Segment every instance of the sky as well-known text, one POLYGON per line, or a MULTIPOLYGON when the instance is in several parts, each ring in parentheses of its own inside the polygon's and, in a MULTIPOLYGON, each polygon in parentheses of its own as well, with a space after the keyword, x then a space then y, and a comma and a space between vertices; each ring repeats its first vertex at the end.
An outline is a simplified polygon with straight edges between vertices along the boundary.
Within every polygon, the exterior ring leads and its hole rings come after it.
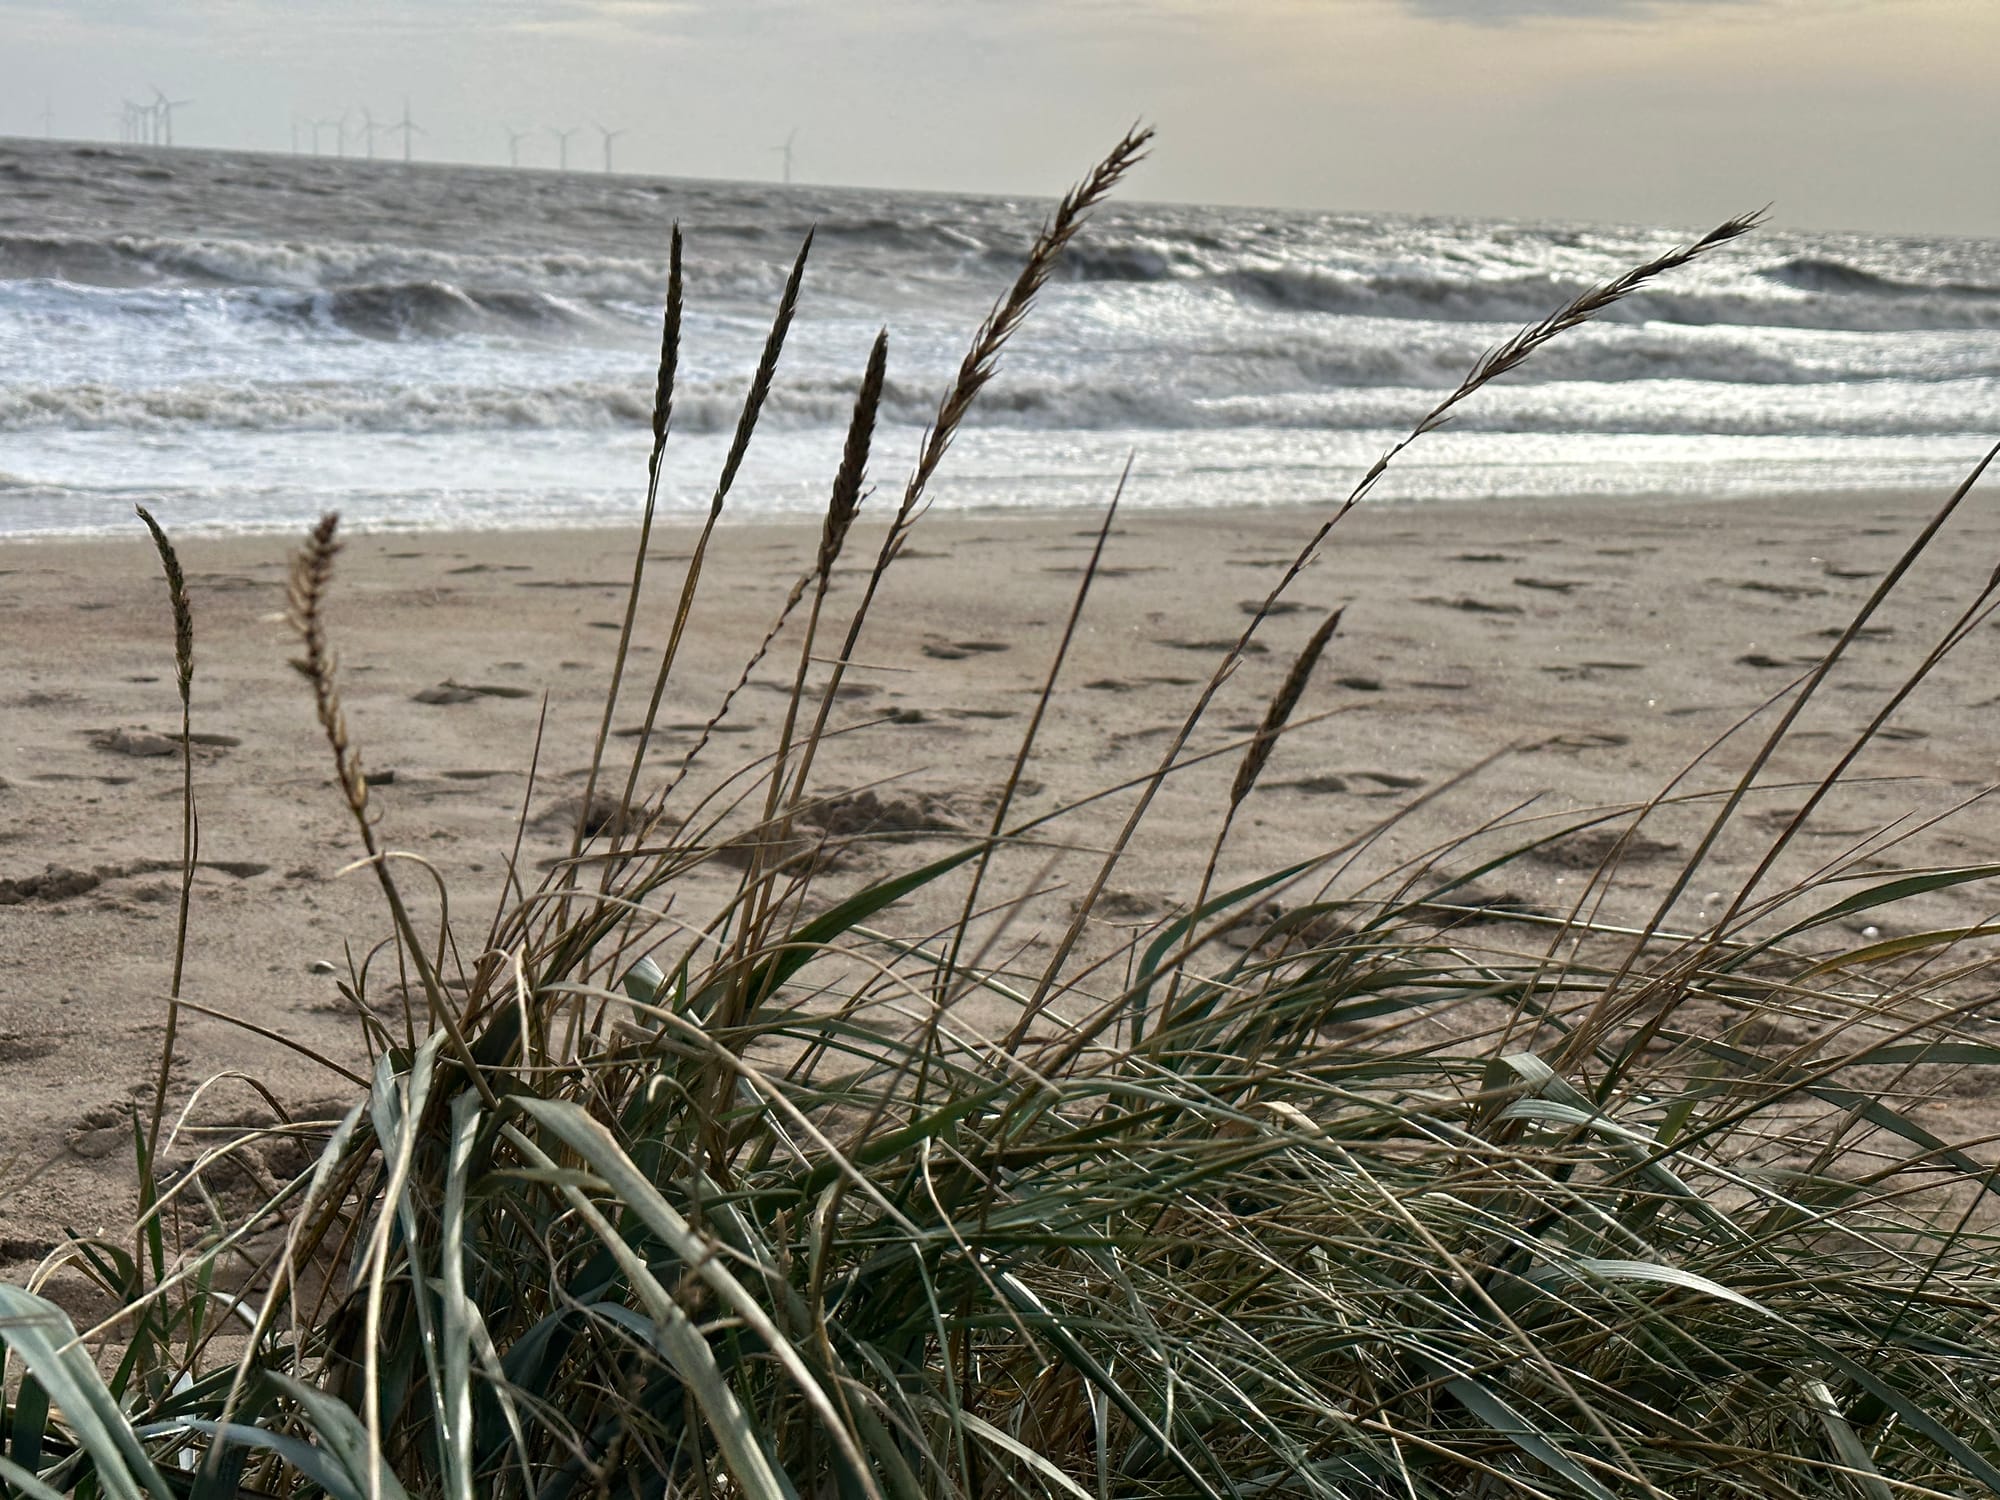
POLYGON ((604 126, 619 170, 734 178, 775 178, 789 135, 800 180, 1020 194, 1058 193, 1135 119, 1157 126, 1158 142, 1132 197, 1344 210, 1702 225, 1769 203, 1775 222, 1809 227, 2000 236, 2000 115, 1989 92, 2000 55, 2000 0, 398 0, 0 0, 0 134, 118 139, 121 99, 186 98, 174 118, 177 144, 289 150, 349 115, 348 151, 362 155, 362 110, 388 122, 409 102, 420 158, 506 164, 513 129, 522 166, 555 167, 564 128, 573 169, 602 168, 604 126))

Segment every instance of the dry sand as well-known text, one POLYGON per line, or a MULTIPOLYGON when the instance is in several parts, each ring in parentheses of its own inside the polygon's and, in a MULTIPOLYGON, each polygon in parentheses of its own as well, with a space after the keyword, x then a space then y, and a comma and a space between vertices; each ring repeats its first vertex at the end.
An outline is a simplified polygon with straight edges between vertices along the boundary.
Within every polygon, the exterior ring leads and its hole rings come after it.
MULTIPOLYGON (((1347 843, 1498 751, 1484 772, 1391 826, 1339 878, 1345 890, 1532 798, 1527 815, 1642 799, 1822 652, 1937 502, 1855 495, 1705 504, 1642 501, 1370 507, 1348 518, 1218 701, 1198 748, 1245 732, 1324 609, 1348 608, 1299 714, 1333 712, 1282 743, 1239 823, 1222 870, 1230 879, 1347 843)), ((0 550, 0 1049, 8 1086, 0 1114, 0 1264, 17 1277, 63 1230, 117 1229, 130 1209, 129 1103, 149 1092, 172 956, 181 771, 163 739, 178 727, 166 599, 150 549, 136 540, 14 543, 0 550)), ((349 539, 332 610, 349 717, 369 771, 395 775, 374 791, 384 842, 433 862, 482 934, 501 880, 545 691, 549 719, 531 817, 576 791, 595 728, 630 569, 630 533, 378 535, 349 539)), ((197 620, 196 768, 202 835, 185 990, 190 998, 356 1064, 358 1039, 329 974, 388 930, 371 880, 339 872, 358 850, 278 614, 290 537, 185 540, 197 620)), ((1009 765, 1093 542, 1091 515, 927 517, 889 579, 836 722, 879 722, 830 746, 815 781, 829 790, 895 779, 878 794, 972 824, 1009 765)), ((1121 516, 1029 776, 1033 812, 1149 769, 1221 652, 1318 519, 1313 511, 1121 516)), ((1849 851, 1875 829, 1982 792, 1995 775, 1993 636, 1982 629, 1914 700, 1856 769, 1867 780, 1834 798, 1779 873, 1789 878, 1849 851)), ((1769 777, 1814 777, 1913 665, 1995 565, 2000 520, 1975 502, 1856 647, 1769 777)), ((813 527, 744 524, 720 532, 652 763, 675 764, 816 545, 813 527)), ((1155 919, 1192 895, 1235 757, 1170 782, 1135 853, 1115 875, 1107 927, 1155 919)), ((352 1097, 348 1085, 274 1043, 198 1015, 186 1023, 175 1100, 227 1070, 256 1076, 293 1107, 352 1097)), ((1743 874, 1801 792, 1760 792, 1674 915, 1690 924, 1743 874)), ((1700 832, 1699 812, 1662 813, 1608 897, 1609 914, 1635 920, 1700 832)), ((1588 844, 1562 846, 1482 880, 1475 895, 1563 909, 1596 863, 1588 844)), ((705 760, 726 771, 768 744, 798 647, 784 640, 705 760)), ((1040 877, 1054 887, 1007 935, 1033 958, 1093 868, 1038 851, 1017 858, 996 890, 1040 877)), ((1991 859, 1994 813, 1982 803, 1874 858, 1878 865, 1991 859)), ((656 534, 637 662, 661 645, 690 534, 656 534)), ((192 1118, 213 1127, 269 1118, 252 1089, 227 1077, 207 1090, 192 1118)), ((877 533, 861 529, 836 582, 834 619, 843 624, 877 533)), ((1059 826, 1073 844, 1102 843, 1126 809, 1114 798, 1059 826)), ((908 847, 857 855, 840 879, 884 874, 908 847)), ((1933 905, 1940 920, 1984 917, 1977 888, 1933 905)), ((528 860, 552 857, 564 839, 554 822, 530 826, 528 860)), ((1726 784, 1747 746, 1693 779, 1702 790, 1726 784)), ((632 687, 614 722, 637 723, 644 690, 632 687)))

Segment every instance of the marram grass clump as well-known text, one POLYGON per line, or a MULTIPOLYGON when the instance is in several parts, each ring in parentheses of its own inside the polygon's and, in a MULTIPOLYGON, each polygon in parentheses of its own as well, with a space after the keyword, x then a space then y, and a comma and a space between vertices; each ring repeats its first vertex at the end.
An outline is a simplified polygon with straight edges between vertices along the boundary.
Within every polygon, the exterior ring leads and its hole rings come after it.
MULTIPOLYGON (((1984 997, 1902 981, 1893 961, 1924 946, 1805 955, 1826 924, 2000 871, 1935 870, 1741 900, 1706 933, 1598 930, 1582 913, 1547 922, 1542 945, 1481 946, 1453 921, 1468 882, 1556 836, 1538 827, 1467 874, 1430 862, 1367 895, 1307 903, 1239 950, 1214 940, 1322 860, 1216 893, 1216 860, 1190 872, 1185 904, 1083 980, 1072 963, 1087 920, 1210 704, 1299 571, 1384 470, 1377 464, 1315 533, 1196 697, 1043 971, 1022 977, 983 960, 992 857, 1062 817, 1011 812, 1077 618, 1073 612, 987 833, 830 901, 804 899, 824 858, 811 775, 842 673, 958 428, 1074 233, 1145 149, 1136 132, 1060 204, 944 395, 845 628, 832 622, 828 584, 863 496, 889 343, 871 351, 816 559, 751 657, 761 660, 803 604, 802 644, 779 740, 720 789, 683 806, 686 765, 649 781, 645 764, 712 528, 755 430, 808 264, 800 252, 678 600, 628 766, 605 764, 647 554, 642 533, 609 696, 565 860, 512 893, 485 933, 421 924, 398 884, 421 869, 378 842, 322 607, 339 582, 331 516, 298 555, 291 609, 304 674, 366 862, 382 886, 400 996, 349 976, 372 1070, 341 1119, 290 1128, 308 1149, 257 1210, 180 1237, 237 1141, 161 1181, 153 1131, 137 1130, 142 1219, 128 1248, 80 1240, 63 1252, 116 1296, 118 1314, 84 1336, 33 1291, 0 1287, 9 1391, 0 1478, 20 1496, 583 1497, 1059 1497, 1943 1496, 2000 1490, 1992 1168, 1900 1112, 1881 1080, 1918 1066, 2000 1063, 1972 1026, 1984 997), (1828 1041, 1783 1054, 1712 1017, 1811 1012, 1828 1041), (943 935, 880 930, 906 895, 964 886, 959 923, 943 935), (726 849, 740 875, 722 908, 696 922, 664 903, 726 849), (1015 1016, 997 1039, 962 1024, 972 993, 1015 1016), (623 792, 599 817, 599 779, 623 792)), ((1549 338, 1751 226, 1742 220, 1587 295, 1499 348, 1413 430, 1413 440, 1549 338)), ((1328 617, 1239 753, 1215 849, 1337 641, 1328 617)), ((682 294, 675 233, 644 518, 670 437, 682 294)), ((1825 672, 1808 675, 1742 788, 1716 799, 1718 831, 1825 672)))

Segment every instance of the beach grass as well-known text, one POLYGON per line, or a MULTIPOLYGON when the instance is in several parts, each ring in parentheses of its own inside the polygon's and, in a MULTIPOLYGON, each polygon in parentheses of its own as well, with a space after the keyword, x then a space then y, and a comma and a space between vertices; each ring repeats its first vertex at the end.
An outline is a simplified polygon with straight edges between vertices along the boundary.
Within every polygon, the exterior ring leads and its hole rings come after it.
MULTIPOLYGON (((1377 833, 1243 883, 1219 882, 1224 846, 1279 737, 1313 715, 1313 676, 1340 616, 1315 621, 1259 721, 1218 749, 1195 732, 1295 580, 1406 444, 1396 446, 1310 534, 1175 725, 1042 960, 1027 966, 1009 936, 1035 889, 996 889, 1007 856, 1054 844, 1073 810, 1015 810, 1117 507, 1109 504, 1022 741, 982 831, 893 844, 890 875, 843 881, 841 807, 811 779, 844 677, 959 428, 1076 232, 1148 145, 1135 131, 1058 206, 947 388, 844 624, 830 585, 865 497, 890 342, 870 350, 816 553, 738 680, 777 651, 797 650, 780 730, 761 754, 712 784, 689 778, 707 732, 662 770, 657 729, 712 536, 774 380, 811 251, 800 249, 655 662, 633 657, 659 470, 670 441, 681 322, 680 239, 674 236, 641 538, 600 722, 542 728, 594 746, 564 856, 539 875, 521 861, 522 825, 494 830, 510 881, 489 922, 471 919, 423 861, 386 843, 341 689, 327 602, 341 586, 338 522, 325 518, 296 554, 289 605, 303 679, 388 930, 342 979, 368 1071, 325 1058, 352 1107, 228 1140, 169 1173, 159 1162, 175 1034, 133 1132, 141 1220, 128 1240, 76 1236, 0 1302, 8 1381, 0 1481, 20 1496, 645 1497, 1044 1497, 1953 1496, 2000 1491, 2000 1378, 1991 1143, 1943 1140, 1906 1102, 1938 1077, 1994 1067, 1982 929, 1912 927, 1854 946, 1840 924, 1999 875, 1996 865, 1883 871, 1849 860, 1793 888, 1767 889, 1769 868, 1925 674, 1991 615, 1991 584, 1882 703, 1705 929, 1673 929, 1668 915, 1834 666, 1972 488, 1966 480, 1814 667, 1785 690, 1739 778, 1711 788, 1663 766, 1657 802, 1563 821, 1492 815, 1424 859, 1350 882, 1377 833), (1234 765, 1211 848, 1170 913, 1102 952, 1092 926, 1167 780, 1218 756, 1234 765), (1594 905, 1650 814, 1669 803, 1708 809, 1711 834, 1650 896, 1652 921, 1614 926, 1594 905), (1477 883, 1582 829, 1603 855, 1569 911, 1492 911, 1477 883), (58 1265, 93 1276, 116 1310, 81 1333, 42 1290, 58 1265), (211 1183, 276 1141, 294 1163, 243 1213, 211 1183), (649 699, 628 763, 613 763, 611 723, 631 680, 649 699), (958 918, 937 931, 900 928, 910 897, 944 891, 958 918), (690 875, 736 872, 713 911, 681 901, 690 875)), ((1744 218, 1582 297, 1494 350, 1411 431, 1416 442, 1551 338, 1753 226, 1744 218)), ((196 639, 174 546, 160 529, 184 709, 196 639)), ((199 822, 186 776, 176 1005, 199 822)))

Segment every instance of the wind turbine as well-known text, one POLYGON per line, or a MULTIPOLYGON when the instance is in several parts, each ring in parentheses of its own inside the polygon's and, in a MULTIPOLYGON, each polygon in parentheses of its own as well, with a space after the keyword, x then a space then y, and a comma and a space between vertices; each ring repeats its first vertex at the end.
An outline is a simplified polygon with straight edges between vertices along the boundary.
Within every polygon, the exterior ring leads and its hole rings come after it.
POLYGON ((609 130, 600 124, 594 126, 603 137, 604 172, 609 175, 613 170, 613 158, 612 143, 618 137, 628 133, 628 129, 609 130))
POLYGON ((520 165, 520 142, 532 133, 531 129, 511 127, 503 124, 503 130, 508 137, 509 163, 510 168, 518 169, 520 165))
POLYGON ((173 144, 173 109, 189 106, 193 101, 185 100, 171 100, 155 86, 156 103, 152 106, 158 125, 157 143, 171 147, 173 144))
POLYGON ((415 135, 425 133, 421 127, 415 125, 411 117, 409 100, 407 95, 403 102, 403 113, 400 121, 385 128, 387 133, 393 135, 400 133, 403 141, 403 159, 405 163, 412 161, 413 139, 415 135))
POLYGON ((579 132, 582 127, 574 127, 563 129, 548 127, 550 133, 557 137, 559 144, 559 170, 568 171, 568 151, 570 138, 579 132))
POLYGON ((794 143, 799 132, 795 126, 783 145, 769 148, 782 157, 782 180, 785 185, 790 185, 793 180, 794 143))
POLYGON ((366 158, 372 161, 375 157, 375 143, 377 134, 388 129, 387 125, 379 125, 373 119, 371 110, 364 106, 361 110, 363 121, 362 130, 365 140, 366 158))
POLYGON ((45 106, 40 116, 43 128, 43 138, 51 138, 53 134, 53 124, 54 116, 52 98, 45 96, 45 106))

